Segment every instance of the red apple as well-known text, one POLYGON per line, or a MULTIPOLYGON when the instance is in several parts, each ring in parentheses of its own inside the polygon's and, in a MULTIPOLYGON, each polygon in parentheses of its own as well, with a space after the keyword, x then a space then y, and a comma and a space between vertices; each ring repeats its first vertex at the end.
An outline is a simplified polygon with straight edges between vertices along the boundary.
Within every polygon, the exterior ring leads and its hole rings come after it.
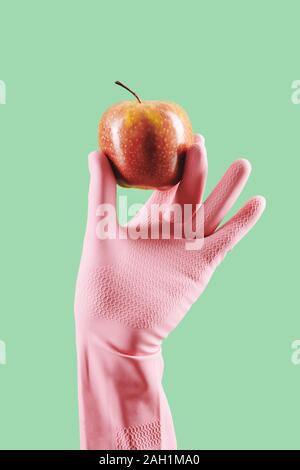
POLYGON ((113 105, 104 112, 99 124, 98 135, 100 148, 110 160, 118 182, 121 186, 130 187, 165 190, 178 183, 181 177, 187 148, 193 143, 192 126, 186 113, 178 104, 158 101, 143 101, 131 90, 120 82, 115 82, 132 93, 136 97, 136 101, 124 101, 113 105))

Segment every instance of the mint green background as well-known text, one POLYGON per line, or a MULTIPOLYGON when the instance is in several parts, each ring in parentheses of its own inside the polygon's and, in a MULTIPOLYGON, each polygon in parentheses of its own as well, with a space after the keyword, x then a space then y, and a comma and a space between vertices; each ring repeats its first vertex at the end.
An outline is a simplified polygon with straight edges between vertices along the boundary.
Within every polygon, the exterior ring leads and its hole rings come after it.
MULTIPOLYGON (((291 104, 291 82, 299 78, 299 30, 300 4, 296 1, 149 1, 0 1, 0 79, 7 83, 7 104, 0 107, 1 292, 0 301, 0 338, 6 342, 8 364, 0 367, 0 448, 5 449, 78 449, 78 436, 74 332, 72 307, 74 287, 85 223, 88 179, 85 156, 97 146, 97 122, 104 109, 114 102, 127 98, 126 93, 112 84, 116 78, 127 83, 145 99, 173 100, 185 107, 191 118, 194 130, 206 136, 209 161, 209 178, 207 191, 211 190, 228 165, 239 156, 249 157, 254 169, 250 181, 234 210, 253 194, 264 194, 268 202, 266 213, 256 228, 226 259, 215 275, 205 293, 165 344, 165 386, 173 414, 180 448, 203 449, 300 449, 299 425, 300 419, 300 368, 291 363, 291 342, 300 337, 298 271, 299 261, 299 142, 300 106, 291 104)), ((146 192, 130 191, 130 200, 138 202, 146 200, 146 192)))

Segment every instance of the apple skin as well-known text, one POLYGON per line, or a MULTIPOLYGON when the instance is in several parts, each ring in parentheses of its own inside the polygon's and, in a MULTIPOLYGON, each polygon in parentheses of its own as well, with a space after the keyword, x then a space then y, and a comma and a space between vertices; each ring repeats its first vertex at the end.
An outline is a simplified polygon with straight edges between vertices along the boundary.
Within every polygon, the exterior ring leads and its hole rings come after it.
POLYGON ((148 189, 166 190, 179 182, 182 176, 183 169, 186 152, 193 142, 192 126, 186 113, 178 104, 158 101, 124 101, 113 105, 105 111, 100 121, 98 131, 99 147, 111 161, 118 182, 121 186, 148 189))

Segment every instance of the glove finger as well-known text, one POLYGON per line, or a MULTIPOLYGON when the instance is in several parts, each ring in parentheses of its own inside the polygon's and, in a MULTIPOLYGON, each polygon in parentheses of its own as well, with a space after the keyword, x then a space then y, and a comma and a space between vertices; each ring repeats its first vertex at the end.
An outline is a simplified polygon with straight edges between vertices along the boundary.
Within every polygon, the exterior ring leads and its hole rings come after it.
POLYGON ((181 207, 182 212, 185 204, 190 204, 194 208, 193 212, 200 203, 201 203, 205 187, 208 170, 207 155, 204 138, 200 134, 194 135, 194 144, 188 149, 186 157, 183 176, 172 202, 174 204, 179 204, 181 207))
POLYGON ((245 236, 258 221, 265 209, 266 203, 265 198, 261 196, 255 196, 248 201, 233 217, 209 237, 208 236, 204 255, 207 262, 214 265, 218 265, 229 251, 245 236))
POLYGON ((211 235, 218 226, 226 214, 230 209, 238 198, 246 183, 251 172, 251 166, 249 161, 245 159, 239 159, 232 163, 210 195, 208 197, 204 203, 204 226, 205 236, 211 235))

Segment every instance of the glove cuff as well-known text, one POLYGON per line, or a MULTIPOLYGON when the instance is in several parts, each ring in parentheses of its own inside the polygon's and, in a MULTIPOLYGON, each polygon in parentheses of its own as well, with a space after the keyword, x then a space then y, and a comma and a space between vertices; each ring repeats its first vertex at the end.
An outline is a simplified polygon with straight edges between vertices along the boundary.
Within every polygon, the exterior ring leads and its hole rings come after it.
POLYGON ((113 449, 126 450, 149 449, 176 449, 176 441, 171 414, 162 386, 163 362, 161 351, 145 356, 131 356, 105 349, 92 337, 88 338, 86 336, 77 338, 79 399, 81 449, 113 449))

